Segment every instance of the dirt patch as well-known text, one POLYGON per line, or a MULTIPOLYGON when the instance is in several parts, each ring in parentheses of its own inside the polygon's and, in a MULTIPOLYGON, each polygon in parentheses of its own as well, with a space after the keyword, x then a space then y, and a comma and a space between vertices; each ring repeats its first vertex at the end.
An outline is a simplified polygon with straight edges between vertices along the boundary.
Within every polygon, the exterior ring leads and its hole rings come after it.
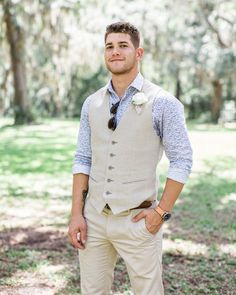
MULTIPOLYGON (((198 221, 199 217, 194 212, 180 211, 182 212, 176 210, 174 213, 173 220, 168 226, 169 233, 165 233, 165 238, 173 238, 173 236, 185 239, 186 240, 190 240, 196 243, 201 243, 207 245, 205 246, 210 246, 214 244, 223 245, 233 243, 233 239, 232 235, 228 236, 224 233, 224 226, 230 227, 229 226, 235 218, 236 214, 236 209, 234 208, 228 210, 219 210, 214 212, 214 218, 216 222, 220 221, 220 225, 217 227, 210 227, 199 225, 190 221, 194 220, 198 221)), ((226 234, 229 230, 227 228, 226 234)))
POLYGON ((230 257, 217 257, 207 258, 201 255, 187 256, 168 253, 164 255, 163 265, 164 271, 164 283, 166 294, 180 295, 184 294, 201 295, 205 294, 214 295, 212 294, 221 295, 236 295, 235 291, 236 283, 234 278, 236 274, 235 264, 231 261, 230 257), (227 274, 231 272, 231 276, 227 274))
POLYGON ((13 288, 0 288, 0 294, 3 295, 37 295, 41 294, 46 295, 51 295, 55 294, 55 292, 52 288, 48 287, 43 284, 37 284, 39 285, 32 286, 28 286, 13 288))
POLYGON ((21 248, 26 245, 28 249, 41 250, 43 249, 46 250, 61 251, 59 250, 65 249, 65 245, 68 243, 65 234, 60 231, 49 230, 45 227, 41 227, 37 228, 29 227, 31 228, 15 228, 0 232, 0 248, 7 250, 8 249, 14 249, 21 248))

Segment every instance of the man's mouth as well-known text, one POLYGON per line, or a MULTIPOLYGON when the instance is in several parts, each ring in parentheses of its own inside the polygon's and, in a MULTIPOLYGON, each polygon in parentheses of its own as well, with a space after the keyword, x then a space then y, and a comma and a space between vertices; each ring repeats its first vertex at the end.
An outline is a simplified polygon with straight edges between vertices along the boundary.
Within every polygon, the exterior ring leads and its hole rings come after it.
POLYGON ((123 59, 114 59, 110 60, 110 62, 119 61, 123 61, 123 59))

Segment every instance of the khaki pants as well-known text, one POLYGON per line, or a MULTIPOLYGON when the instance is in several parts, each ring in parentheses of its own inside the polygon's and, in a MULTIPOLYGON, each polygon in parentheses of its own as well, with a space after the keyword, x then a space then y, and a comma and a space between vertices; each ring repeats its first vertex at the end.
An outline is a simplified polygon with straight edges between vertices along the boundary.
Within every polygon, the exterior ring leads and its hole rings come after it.
POLYGON ((103 213, 99 214, 90 202, 88 197, 85 207, 84 212, 87 223, 87 241, 84 250, 79 250, 80 273, 81 279, 81 287, 82 295, 108 295, 110 291, 113 279, 113 272, 116 262, 118 253, 123 258, 126 264, 132 288, 135 295, 164 295, 162 280, 162 229, 155 236, 147 230, 144 218, 136 223, 132 222, 131 218, 144 209, 137 209, 122 213, 117 215, 113 215, 110 210, 104 209, 103 213))

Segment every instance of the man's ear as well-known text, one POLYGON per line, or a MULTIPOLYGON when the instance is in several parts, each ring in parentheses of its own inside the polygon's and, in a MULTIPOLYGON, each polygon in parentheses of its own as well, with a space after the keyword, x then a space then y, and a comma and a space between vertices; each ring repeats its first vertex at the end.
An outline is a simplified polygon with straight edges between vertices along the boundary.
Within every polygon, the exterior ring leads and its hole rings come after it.
POLYGON ((144 53, 144 49, 142 47, 138 47, 136 50, 136 58, 137 56, 138 60, 141 60, 143 57, 144 53))

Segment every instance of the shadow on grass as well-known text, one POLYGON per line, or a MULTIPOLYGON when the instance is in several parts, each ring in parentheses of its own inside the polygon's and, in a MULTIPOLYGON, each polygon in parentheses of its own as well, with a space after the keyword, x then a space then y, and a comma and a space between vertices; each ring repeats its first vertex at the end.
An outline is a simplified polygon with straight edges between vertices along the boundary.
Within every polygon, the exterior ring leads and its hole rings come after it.
POLYGON ((76 135, 76 129, 74 125, 69 122, 50 122, 49 124, 26 126, 14 126, 10 128, 2 127, 1 137, 0 156, 1 160, 0 165, 0 172, 2 175, 13 174, 40 173, 56 174, 63 172, 71 172, 71 168, 73 159, 73 155, 76 147, 75 143, 76 135))
POLYGON ((164 278, 165 294, 181 295, 186 294, 199 295, 203 295, 207 294, 211 295, 215 294, 216 295, 234 295, 236 284, 235 270, 236 262, 232 260, 229 256, 211 258, 203 255, 185 255, 179 254, 167 253, 163 256, 164 278))
MULTIPOLYGON (((75 261, 78 259, 76 250, 75 250, 68 244, 66 236, 59 231, 49 231, 42 228, 37 229, 30 227, 26 229, 18 227, 0 232, 0 248, 2 249, 0 253, 0 286, 6 286, 0 290, 1 291, 11 292, 13 286, 9 287, 9 290, 6 282, 18 272, 37 273, 42 267, 52 269, 53 266, 57 267, 60 266, 60 269, 55 271, 53 275, 58 278, 62 278, 65 282, 61 288, 58 288, 55 283, 56 290, 53 294, 62 295, 80 294, 80 280, 78 263, 75 261)), ((123 291, 130 287, 128 276, 124 261, 119 257, 115 272, 115 277, 112 289, 114 291, 123 291)), ((40 284, 40 277, 37 284, 37 286, 41 285, 40 290, 43 290, 42 286, 43 284, 45 289, 54 287, 53 282, 40 284)), ((30 287, 24 286, 18 286, 17 291, 24 287, 30 293, 30 287)), ((31 293, 34 287, 31 286, 31 293)))
POLYGON ((54 230, 46 230, 42 227, 37 229, 33 227, 24 228, 16 227, 18 228, 7 229, 0 232, 0 247, 4 249, 18 249, 16 248, 27 246, 27 249, 34 250, 48 250, 52 249, 56 251, 60 251, 66 248, 66 245, 69 245, 65 235, 62 232, 54 230))
POLYGON ((0 133, 5 131, 6 130, 10 128, 15 128, 15 125, 13 124, 8 124, 0 126, 0 133))
MULTIPOLYGON (((164 267, 164 281, 166 294, 181 295, 233 295, 236 288, 235 257, 229 254, 218 253, 218 246, 236 243, 236 225, 235 221, 236 211, 235 201, 236 183, 231 178, 223 177, 224 173, 235 167, 236 157, 222 157, 206 162, 208 173, 200 174, 189 182, 185 191, 181 197, 173 212, 173 219, 167 224, 169 232, 165 233, 165 237, 171 240, 179 239, 185 241, 187 246, 203 244, 209 250, 204 254, 190 255, 191 251, 179 252, 176 246, 179 243, 173 243, 176 248, 172 251, 165 252, 163 257, 164 267)), ((54 199, 56 201, 49 203, 45 202, 45 208, 52 206, 53 210, 45 213, 50 220, 61 219, 64 209, 56 207, 59 197, 65 199, 67 187, 60 178, 60 183, 52 184, 53 190, 49 190, 49 184, 45 181, 39 183, 39 190, 35 189, 38 176, 33 175, 34 180, 30 179, 29 183, 16 182, 16 177, 23 177, 28 173, 38 173, 43 179, 54 180, 54 174, 71 170, 72 157, 75 147, 70 141, 66 129, 56 128, 52 130, 44 126, 40 129, 30 128, 1 128, 0 169, 5 175, 4 180, 10 175, 16 176, 13 184, 11 178, 3 187, 6 191, 6 208, 22 208, 23 201, 19 198, 29 199, 23 204, 36 215, 40 212, 36 198, 54 199), (55 191, 55 187, 61 188, 61 193, 55 191), (16 198, 20 200, 16 206, 16 198)), ((11 287, 15 291, 24 286, 25 281, 19 286, 14 285, 15 275, 24 272, 39 280, 35 284, 39 286, 42 282, 57 295, 72 295, 79 294, 79 273, 76 251, 68 245, 66 235, 60 231, 39 227, 41 216, 35 227, 22 228, 20 227, 0 232, 1 251, 0 256, 0 284, 11 287), (41 281, 42 273, 46 281, 41 281), (7 277, 13 280, 6 283, 7 277), (58 283, 64 280, 63 287, 58 283)), ((112 289, 120 292, 131 289, 124 261, 120 257, 115 270, 115 278, 112 289)), ((10 210, 4 218, 16 219, 21 226, 24 218, 10 210)), ((35 294, 28 289, 24 294, 35 294)), ((60 229, 66 226, 62 223, 58 224, 60 229)), ((40 286, 38 293, 43 290, 40 286)))
MULTIPOLYGON (((77 256, 76 251, 60 242, 56 247, 55 240, 65 241, 65 237, 55 234, 55 232, 47 231, 42 234, 32 229, 24 230, 19 228, 11 231, 12 234, 19 232, 27 233, 27 237, 22 241, 17 244, 12 245, 7 237, 7 241, 12 246, 6 251, 0 255, 1 265, 0 270, 1 278, 0 283, 5 284, 5 278, 14 277, 15 273, 20 271, 31 273, 38 276, 37 285, 31 282, 30 285, 25 284, 21 284, 16 287, 18 291, 24 288, 30 293, 37 287, 40 291, 55 290, 52 294, 61 295, 71 295, 80 294, 79 270, 76 262, 77 256), (51 277, 50 281, 42 281, 42 269, 46 270, 45 275, 51 277), (64 280, 63 286, 58 287, 57 280, 64 280), (49 269, 51 272, 54 266, 54 272, 49 274, 49 269), (53 278, 58 277, 54 283, 53 278), (32 233, 34 238, 29 237, 32 233)), ((210 257, 203 255, 191 255, 175 254, 168 252, 163 255, 164 274, 163 278, 165 289, 165 294, 172 295, 196 295, 213 294, 220 295, 224 294, 233 295, 236 282, 235 269, 236 263, 229 256, 215 257, 210 257)), ((119 257, 115 270, 114 282, 112 288, 113 292, 123 292, 127 290, 131 290, 127 271, 123 260, 119 257)), ((9 235, 6 231, 4 238, 9 235)), ((8 290, 7 283, 4 290, 8 290)))
POLYGON ((192 181, 188 188, 188 192, 183 194, 180 198, 181 202, 175 206, 173 217, 173 219, 169 225, 170 232, 171 232, 170 236, 172 239, 177 237, 208 245, 212 245, 212 243, 231 243, 236 242, 236 236, 235 232, 236 226, 236 199, 235 195, 236 191, 236 182, 233 180, 228 180, 224 178, 221 178, 213 174, 204 174, 192 181))
POLYGON ((79 277, 77 265, 74 264, 77 257, 76 251, 69 245, 65 234, 54 230, 46 230, 42 227, 37 229, 32 227, 26 228, 17 227, 10 230, 5 230, 0 232, 1 249, 0 256, 0 285, 2 285, 2 290, 0 287, 0 292, 10 292, 17 289, 18 291, 25 288, 25 292, 29 292, 26 294, 37 294, 34 292, 47 292, 55 287, 58 291, 58 286, 57 280, 60 280, 64 282, 61 289, 65 291, 61 291, 57 294, 79 294, 79 277), (12 280, 15 281, 14 277, 18 273, 18 279, 22 271, 23 278, 26 273, 30 278, 32 275, 31 283, 27 287, 27 283, 18 285, 14 288, 14 282, 12 285, 12 280), (37 273, 38 278, 35 282, 34 278, 37 273))
POLYGON ((2 146, 0 151, 0 155, 2 159, 0 166, 0 172, 2 169, 2 174, 10 173, 15 174, 41 173, 57 174, 63 172, 70 172, 72 164, 72 154, 73 146, 59 143, 55 144, 47 142, 43 143, 42 142, 27 146, 22 147, 14 145, 10 142, 6 142, 2 146))

